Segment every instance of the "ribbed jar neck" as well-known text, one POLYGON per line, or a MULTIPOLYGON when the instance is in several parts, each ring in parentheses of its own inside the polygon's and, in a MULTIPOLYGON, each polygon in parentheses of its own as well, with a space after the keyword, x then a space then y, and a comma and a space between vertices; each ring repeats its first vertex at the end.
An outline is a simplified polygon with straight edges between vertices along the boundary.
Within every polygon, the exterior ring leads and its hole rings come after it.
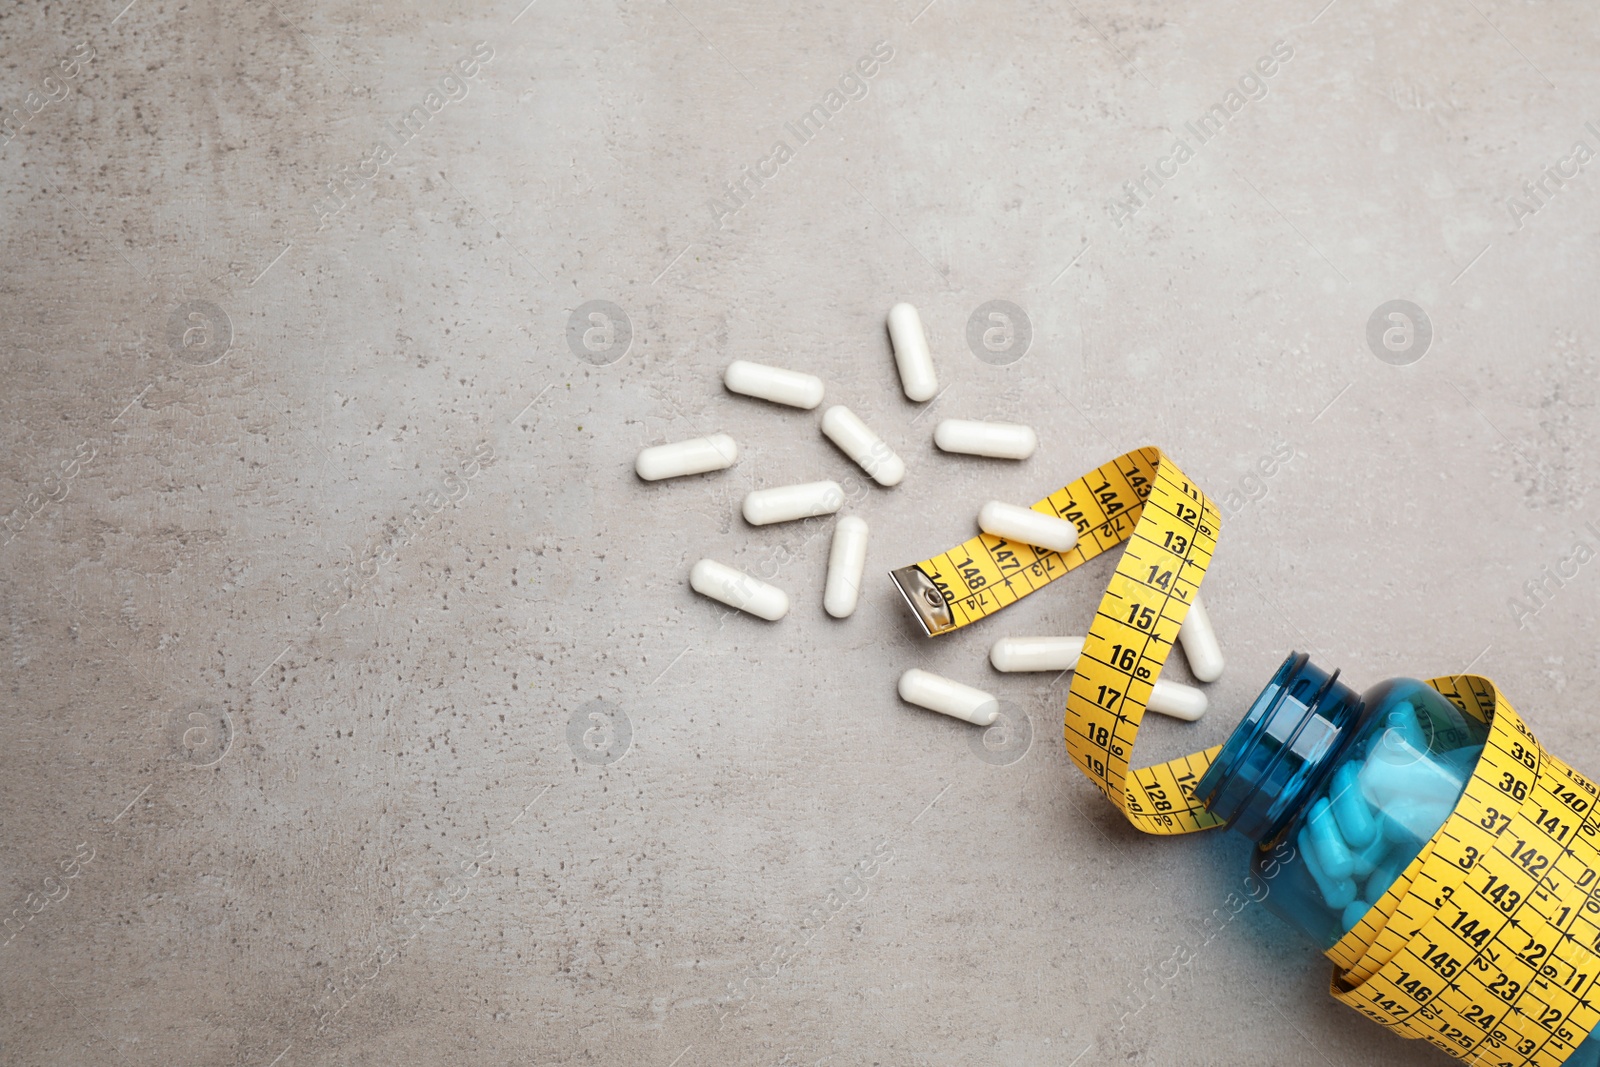
POLYGON ((1210 813, 1224 820, 1228 827, 1264 845, 1272 843, 1314 793, 1355 731, 1364 708, 1360 696, 1339 681, 1337 669, 1331 674, 1312 664, 1307 653, 1291 653, 1258 697, 1196 786, 1195 795, 1210 813))

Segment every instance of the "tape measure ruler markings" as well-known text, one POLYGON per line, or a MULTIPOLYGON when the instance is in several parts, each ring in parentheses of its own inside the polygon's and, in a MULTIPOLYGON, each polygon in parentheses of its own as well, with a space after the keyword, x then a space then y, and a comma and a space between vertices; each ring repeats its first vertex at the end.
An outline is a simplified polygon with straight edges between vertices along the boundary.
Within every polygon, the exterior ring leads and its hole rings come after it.
MULTIPOLYGON (((1490 737, 1465 793, 1423 856, 1411 891, 1393 905, 1388 923, 1357 972, 1336 976, 1332 994, 1374 1019, 1458 1055, 1477 1052, 1479 1062, 1561 1064, 1600 1019, 1600 1012, 1587 1001, 1600 973, 1600 959, 1592 954, 1598 936, 1595 860, 1600 858, 1591 840, 1597 830, 1592 784, 1543 751, 1510 707, 1501 700, 1492 717, 1490 737), (1586 969, 1558 951, 1564 942, 1576 946, 1586 969), (1570 885, 1583 895, 1558 895, 1570 885), (1561 789, 1557 774, 1572 787, 1561 789)), ((1470 714, 1479 710, 1448 690, 1449 683, 1475 688, 1485 680, 1464 676, 1430 682, 1470 714)))
POLYGON ((1083 654, 1094 664, 1074 673, 1065 708, 1068 749, 1138 828, 1155 834, 1183 833, 1219 824, 1189 794, 1212 755, 1199 754, 1140 770, 1128 781, 1133 746, 1150 691, 1169 654, 1213 552, 1219 520, 1209 502, 1157 452, 1156 479, 1114 575, 1090 625, 1083 654), (1091 747, 1103 749, 1105 769, 1097 774, 1091 747), (1119 685, 1107 685, 1108 672, 1121 677, 1119 685), (1075 747, 1074 734, 1084 743, 1075 747))
POLYGON ((1188 757, 1128 775, 1132 748, 1148 697, 1211 558, 1220 519, 1213 504, 1157 448, 1141 448, 1106 463, 1033 505, 1035 509, 1073 522, 1081 537, 1078 546, 1064 554, 1013 544, 983 533, 931 559, 891 572, 891 576, 930 637, 944 634, 989 616, 1124 542, 1129 542, 1087 634, 1080 661, 1096 664, 1076 670, 1068 698, 1064 729, 1071 758, 1138 827, 1152 833, 1181 833, 1218 824, 1188 794, 1210 758, 1188 757))
MULTIPOLYGON (((1600 854, 1595 785, 1545 751, 1488 679, 1463 674, 1427 682, 1466 714, 1489 725, 1489 736, 1464 792, 1441 828, 1353 929, 1327 953, 1336 966, 1332 995, 1382 1024, 1482 1064, 1556 1067, 1600 1022, 1600 1009, 1588 1000, 1600 981, 1600 854)), ((1034 504, 1035 509, 1074 522, 1080 544, 1064 555, 981 534, 942 554, 890 574, 926 632, 933 637, 984 619, 1126 540, 1128 544, 1095 613, 1066 702, 1063 733, 1072 759, 1137 828, 1155 834, 1187 833, 1221 824, 1192 798, 1192 789, 1221 746, 1130 773, 1132 751, 1148 696, 1210 562, 1220 524, 1215 507, 1159 449, 1143 448, 1119 457, 1034 504)))
POLYGON ((1032 509, 1072 522, 1081 537, 1077 546, 1063 554, 982 534, 927 560, 890 573, 930 637, 949 632, 994 613, 1121 543, 1142 508, 1159 454, 1156 449, 1145 449, 1120 457, 1035 503, 1032 509), (925 594, 932 588, 939 602, 934 604, 925 594))

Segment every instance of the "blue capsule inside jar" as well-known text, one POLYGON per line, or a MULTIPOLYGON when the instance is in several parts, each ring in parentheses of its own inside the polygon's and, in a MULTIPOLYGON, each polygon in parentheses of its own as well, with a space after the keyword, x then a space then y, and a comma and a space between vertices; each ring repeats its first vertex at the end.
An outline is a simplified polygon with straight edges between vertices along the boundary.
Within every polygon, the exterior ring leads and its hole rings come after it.
POLYGON ((1390 679, 1358 694, 1300 654, 1289 655, 1196 786, 1196 795, 1210 812, 1258 844, 1251 865, 1257 875, 1271 874, 1266 906, 1328 951, 1386 891, 1448 817, 1462 793, 1487 739, 1487 725, 1467 716, 1424 682, 1407 678, 1390 679))
MULTIPOLYGON (((1388 679, 1358 694, 1300 653, 1290 653, 1195 787, 1195 796, 1229 828, 1254 840, 1251 870, 1269 889, 1262 899, 1268 909, 1329 951, 1383 895, 1443 824, 1463 792, 1487 740, 1488 726, 1466 715, 1424 682, 1408 678, 1388 679)), ((1600 1034, 1591 1033, 1564 1062, 1563 1067, 1600 1067, 1600 1034)))

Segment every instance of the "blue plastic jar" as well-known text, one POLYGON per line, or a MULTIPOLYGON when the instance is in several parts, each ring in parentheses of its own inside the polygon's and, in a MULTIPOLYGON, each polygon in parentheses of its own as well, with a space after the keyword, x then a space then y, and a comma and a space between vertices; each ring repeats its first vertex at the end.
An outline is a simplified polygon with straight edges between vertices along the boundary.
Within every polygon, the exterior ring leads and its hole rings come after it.
MULTIPOLYGON (((1211 813, 1256 843, 1251 870, 1269 886, 1264 905, 1327 952, 1383 894, 1444 822, 1456 804, 1484 746, 1488 727, 1464 714, 1421 680, 1392 678, 1358 694, 1299 653, 1292 653, 1274 675, 1196 786, 1195 795, 1211 813)), ((1600 1066, 1600 1037, 1592 1033, 1565 1062, 1565 1067, 1600 1066)))

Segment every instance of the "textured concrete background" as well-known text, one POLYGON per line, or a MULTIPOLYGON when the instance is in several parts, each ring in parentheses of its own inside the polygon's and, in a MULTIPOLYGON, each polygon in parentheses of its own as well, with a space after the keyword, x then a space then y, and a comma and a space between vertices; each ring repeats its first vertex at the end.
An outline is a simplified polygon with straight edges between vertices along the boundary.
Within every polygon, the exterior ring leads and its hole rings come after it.
POLYGON ((1220 742, 1281 656, 1302 647, 1358 683, 1474 667, 1500 683, 1550 748, 1591 774, 1600 768, 1592 699, 1600 572, 1574 544, 1596 545, 1597 310, 1600 12, 1580 2, 1035 3, 579 4, 113 3, 14 6, 0 16, 0 249, 5 378, 0 394, 0 679, 0 1062, 23 1065, 756 1064, 1444 1064, 1440 1052, 1392 1037, 1326 997, 1327 963, 1256 904, 1231 916, 1246 846, 1220 834, 1160 842, 1133 833, 1065 759, 1058 679, 992 673, 983 653, 998 635, 1082 631, 1113 563, 1103 559, 989 622, 934 642, 919 637, 883 572, 965 539, 983 499, 1032 500, 1123 450, 1161 444, 1227 514, 1206 594, 1230 663, 1204 721, 1148 727, 1141 762, 1220 742), (820 607, 829 520, 752 529, 736 513, 749 488, 856 473, 803 413, 726 394, 720 369, 741 356, 816 372, 909 462, 902 486, 860 488, 849 509, 871 522, 870 587, 855 618, 835 622, 820 607), (893 681, 918 664, 1002 695, 1022 732, 997 737, 899 703, 893 681), (723 612, 685 583, 702 555, 770 576, 796 600, 779 624, 723 612), (881 323, 898 298, 924 310, 945 392, 929 406, 901 396, 881 323), (639 447, 723 429, 741 442, 739 465, 719 474, 645 485, 630 470, 639 447), (936 454, 932 425, 954 415, 1035 425, 1040 453, 1015 465, 936 454), (990 299, 1016 304, 1012 341, 968 347, 968 319, 990 299), (804 143, 787 127, 820 102, 831 117, 804 143), (1216 103, 1228 122, 1204 143, 1189 128, 1216 103), (1412 322, 1369 318, 1392 299, 1413 302, 1412 322), (1295 456, 1263 479, 1256 464, 1278 448, 1295 456))

